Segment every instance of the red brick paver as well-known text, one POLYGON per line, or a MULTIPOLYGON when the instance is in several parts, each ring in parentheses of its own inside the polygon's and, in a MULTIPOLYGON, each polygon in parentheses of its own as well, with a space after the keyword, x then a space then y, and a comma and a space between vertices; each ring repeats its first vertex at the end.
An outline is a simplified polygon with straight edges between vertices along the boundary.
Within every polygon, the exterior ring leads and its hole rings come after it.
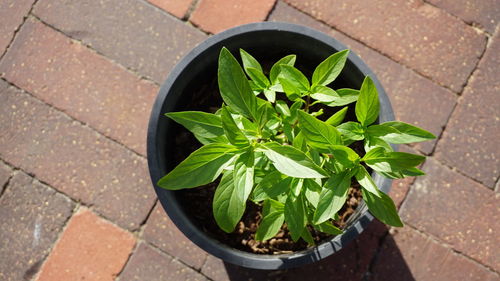
POLYGON ((50 251, 66 221, 71 215, 74 205, 69 198, 57 193, 54 189, 40 183, 22 172, 17 171, 10 181, 6 191, 0 199, 0 280, 30 280, 37 273, 39 268, 50 251))
POLYGON ((462 98, 451 118, 442 139, 437 146, 436 157, 443 159, 446 163, 455 167, 469 176, 493 188, 500 174, 500 79, 500 68, 500 32, 497 32, 490 46, 466 88, 462 98))
POLYGON ((232 27, 243 24, 254 22, 259 22, 265 20, 268 14, 273 7, 276 0, 260 0, 244 1, 222 0, 200 0, 200 3, 190 18, 191 21, 205 31, 215 34, 232 27))
POLYGON ((395 235, 391 235, 386 238, 374 265, 372 274, 370 280, 378 281, 393 280, 433 280, 446 281, 467 280, 488 281, 498 280, 499 276, 481 265, 453 252, 452 250, 441 245, 429 238, 408 227, 399 230, 395 235))
MULTIPOLYGON (((390 98, 397 119, 406 122, 425 128, 437 136, 440 135, 456 103, 456 98, 454 94, 395 62, 324 24, 319 23, 309 16, 297 10, 282 2, 278 2, 273 12, 270 16, 270 20, 275 21, 282 21, 305 25, 326 33, 345 44, 364 60, 373 70, 376 74, 390 98)), ((415 148, 427 154, 431 153, 436 143, 435 140, 414 145, 415 148)))
POLYGON ((129 233, 100 218, 89 210, 83 210, 73 216, 62 236, 51 253, 41 270, 37 280, 41 281, 46 280, 114 280, 114 277, 120 272, 135 244, 135 238, 129 233))
POLYGON ((189 268, 177 261, 163 254, 144 243, 141 243, 137 248, 124 269, 120 276, 120 280, 127 281, 132 280, 141 281, 146 280, 150 281, 177 280, 187 281, 200 280, 207 280, 204 276, 189 268))
MULTIPOLYGON (((73 198, 94 206, 97 211, 122 226, 134 230, 144 220, 154 204, 155 197, 154 192, 150 185, 145 159, 137 156, 120 145, 98 134, 94 131, 70 119, 66 115, 47 106, 29 95, 10 87, 0 93, 1 98, 0 109, 0 157, 13 165, 33 174, 38 178, 73 198)), ((0 84, 5 84, 4 80, 0 80, 0 84)))
POLYGON ((61 30, 71 37, 78 39, 91 46, 101 53, 127 67, 136 70, 141 74, 152 78, 157 82, 161 83, 174 65, 185 53, 206 37, 201 32, 189 26, 144 2, 135 0, 95 0, 81 1, 45 0, 37 3, 34 10, 35 14, 50 24, 61 30))
POLYGON ((13 38, 14 33, 22 23, 24 17, 30 9, 35 0, 2 0, 0 3, 0 58, 13 38))
POLYGON ((500 245, 500 223, 500 195, 477 183, 443 166, 434 160, 428 159, 423 167, 428 175, 417 179, 402 207, 402 219, 420 230, 433 235, 449 244, 455 249, 495 269, 500 271, 500 252, 495 249, 500 245))
POLYGON ((146 131, 151 107, 158 90, 156 85, 139 79, 134 75, 81 45, 74 42, 62 34, 31 18, 23 27, 9 51, 0 64, 0 71, 7 80, 32 93, 42 100, 59 108, 75 118, 84 122, 95 128, 102 133, 125 144, 139 153, 146 155, 146 131))
POLYGON ((452 14, 457 16, 469 23, 485 29, 487 32, 491 33, 495 32, 495 28, 500 21, 500 3, 496 0, 483 0, 479 1, 467 0, 425 0, 428 2, 436 6, 444 9, 452 14))
POLYGON ((289 3, 355 38, 395 59, 457 92, 461 90, 466 81, 476 64, 485 47, 486 36, 479 33, 458 19, 441 10, 421 1, 393 0, 369 0, 345 2, 341 0, 285 0, 289 3))
POLYGON ((363 0, 357 1, 335 0, 96 0, 78 1, 56 0, 5 0, 0 5, 0 280, 215 280, 463 280, 499 280, 500 260, 496 245, 500 245, 500 208, 498 104, 499 30, 500 5, 495 0, 363 0), (265 271, 248 269, 225 263, 198 248, 175 227, 158 204, 148 218, 156 198, 148 176, 145 155, 145 131, 151 105, 160 84, 178 60, 209 33, 215 33, 242 23, 267 20, 299 23, 323 31, 347 45, 373 69, 390 97, 397 119, 420 126, 439 136, 439 140, 401 147, 402 151, 431 155, 422 168, 428 176, 395 181, 391 193, 406 224, 402 229, 389 228, 376 221, 367 230, 340 252, 317 263, 290 270, 265 271), (76 201, 80 211, 70 219, 76 201), (136 236, 145 239, 136 246, 136 236))
POLYGON ((202 250, 185 237, 184 235, 167 216, 160 203, 157 204, 149 218, 146 224, 146 227, 144 231, 144 239, 173 256, 177 257, 185 263, 197 269, 201 268, 207 256, 206 252, 202 250))
POLYGON ((177 17, 182 19, 186 14, 193 0, 147 0, 147 1, 164 10, 172 14, 177 17))

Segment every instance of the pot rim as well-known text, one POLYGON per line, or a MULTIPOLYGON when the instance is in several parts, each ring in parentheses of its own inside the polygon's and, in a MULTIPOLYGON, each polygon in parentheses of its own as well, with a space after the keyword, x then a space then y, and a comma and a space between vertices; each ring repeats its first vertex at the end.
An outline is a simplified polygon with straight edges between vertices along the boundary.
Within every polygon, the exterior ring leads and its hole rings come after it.
MULTIPOLYGON (((155 183, 164 175, 160 167, 159 160, 157 131, 159 119, 163 115, 162 108, 169 92, 171 87, 190 63, 209 48, 235 36, 264 31, 280 31, 299 34, 321 42, 338 50, 348 49, 345 45, 325 33, 303 26, 289 23, 277 22, 260 22, 238 26, 209 37, 186 54, 172 70, 161 87, 152 109, 148 127, 147 144, 147 156, 150 176, 159 200, 169 217, 183 234, 198 246, 207 252, 227 262, 246 267, 258 269, 281 269, 293 267, 321 260, 340 250, 361 233, 374 218, 362 201, 351 218, 357 220, 346 229, 342 235, 338 235, 330 240, 305 250, 287 254, 269 255, 255 254, 232 248, 210 237, 200 230, 189 220, 184 212, 178 212, 179 206, 175 199, 172 191, 159 188, 155 183)), ((378 90, 381 109, 379 118, 381 122, 394 120, 394 114, 389 100, 377 77, 355 53, 351 51, 348 58, 364 76, 370 75, 378 90)), ((392 180, 384 178, 377 174, 373 174, 374 181, 381 190, 387 193, 390 189, 392 180)))

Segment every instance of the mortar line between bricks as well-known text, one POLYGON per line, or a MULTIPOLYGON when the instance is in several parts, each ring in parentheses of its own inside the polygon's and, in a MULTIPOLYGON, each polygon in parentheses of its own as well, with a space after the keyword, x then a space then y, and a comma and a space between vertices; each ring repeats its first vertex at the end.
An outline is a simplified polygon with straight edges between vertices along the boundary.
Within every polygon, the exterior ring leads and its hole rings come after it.
POLYGON ((161 8, 146 0, 137 0, 147 6, 149 6, 164 14, 169 16, 176 20, 185 21, 181 18, 180 20, 179 18, 168 11, 161 8))
POLYGON ((80 203, 76 203, 71 213, 63 224, 62 230, 58 233, 57 237, 47 252, 47 254, 42 258, 42 262, 37 269, 36 275, 35 273, 30 280, 38 280, 38 278, 43 268, 54 249, 59 242, 61 240, 64 233, 68 227, 69 223, 74 216, 79 210, 80 208, 80 203))
MULTIPOLYGON (((57 189, 50 184, 38 178, 35 174, 25 170, 23 168, 19 167, 16 166, 4 159, 0 159, 0 160, 13 170, 13 174, 18 171, 19 171, 38 181, 41 184, 48 187, 48 188, 52 190, 56 193, 60 195, 69 199, 72 203, 76 204, 80 204, 81 202, 77 200, 76 200, 67 194, 57 189)), ((13 177, 14 175, 10 176, 13 177)))
MULTIPOLYGON (((166 255, 172 259, 175 260, 206 277, 207 279, 212 280, 201 273, 201 266, 199 270, 187 264, 183 261, 177 257, 161 249, 152 243, 142 238, 142 233, 138 233, 131 230, 123 227, 119 225, 110 219, 104 216, 93 208, 86 205, 83 202, 77 201, 71 215, 64 224, 63 229, 60 233, 58 238, 51 248, 47 256, 52 252, 54 246, 57 244, 68 225, 71 218, 83 208, 86 208, 99 218, 117 228, 130 234, 134 237, 136 241, 136 245, 141 243, 145 243, 161 252, 162 254, 166 255)), ((75 202, 72 198, 62 193, 56 189, 33 176, 28 174, 34 179, 56 191, 58 193, 62 194, 67 197, 74 202, 75 202)), ((41 269, 43 265, 41 265, 40 268, 41 269)), ((21 168, 20 170, 24 172, 21 168)))
POLYGON ((463 94, 474 76, 477 72, 479 68, 479 65, 482 61, 492 41, 491 39, 487 37, 486 40, 486 45, 471 73, 467 78, 463 88, 462 87, 462 92, 458 93, 458 97, 455 104, 446 121, 438 137, 432 150, 429 154, 429 156, 434 156, 434 155, 439 144, 439 143, 444 135, 446 130, 453 115, 458 106, 463 99, 463 94))
POLYGON ((28 12, 23 17, 22 23, 19 25, 17 27, 14 31, 12 37, 7 46, 2 54, 0 54, 0 63, 9 50, 14 41, 17 36, 18 32, 22 29, 21 28, 29 17, 35 5, 38 1, 39 0, 35 0, 32 4, 28 12))
MULTIPOLYGON (((163 250, 154 244, 144 239, 140 238, 139 240, 164 255, 165 255, 173 260, 174 260, 191 269, 200 274, 209 280, 213 280, 201 272, 201 268, 203 267, 200 267, 200 269, 197 269, 190 265, 184 262, 184 261, 177 257, 163 250)), ((208 255, 208 253, 205 254, 208 255)))
POLYGON ((118 225, 109 218, 108 218, 103 215, 93 207, 93 204, 88 204, 80 200, 75 199, 67 194, 59 190, 53 186, 51 184, 40 179, 34 174, 27 171, 20 167, 17 167, 5 160, 1 159, 3 163, 4 163, 15 171, 19 171, 26 174, 34 180, 50 189, 56 193, 70 200, 72 203, 81 207, 84 207, 90 210, 102 219, 111 223, 115 226, 121 229, 125 230, 135 236, 136 238, 139 237, 140 233, 136 233, 135 230, 130 230, 118 225))
POLYGON ((114 280, 117 281, 119 281, 121 275, 127 266, 131 259, 131 258, 135 252, 136 252, 139 245, 138 239, 136 239, 134 246, 127 257, 127 259, 118 273, 114 276, 114 280))
POLYGON ((11 173, 8 178, 4 185, 2 186, 2 190, 0 192, 0 200, 6 191, 9 185, 11 180, 13 177, 13 175, 14 171, 11 171, 11 173))
MULTIPOLYGON (((57 193, 62 195, 70 199, 73 203, 81 205, 91 210, 102 218, 106 219, 108 222, 112 220, 103 216, 100 212, 95 209, 93 204, 84 202, 79 199, 75 199, 68 194, 61 191, 56 188, 51 184, 40 179, 35 174, 24 169, 20 167, 18 167, 4 159, 1 159, 5 164, 14 170, 18 170, 26 174, 40 182, 40 183, 49 187, 57 193)), ((0 80, 4 80, 10 85, 21 91, 25 94, 34 98, 40 103, 45 104, 44 102, 39 100, 30 93, 5 80, 1 77, 0 80)), ((80 121, 72 118, 71 116, 67 116, 64 112, 62 112, 64 116, 73 122, 79 123, 83 128, 88 127, 97 134, 100 135, 100 133, 95 131, 80 121)), ((145 158, 140 155, 135 155, 143 159, 145 158)), ((126 147, 124 148, 134 153, 134 152, 126 147)), ((151 213, 153 209, 149 210, 149 214, 151 213)), ((57 109, 52 109, 59 112, 61 112, 57 109)), ((117 224, 113 222, 114 225, 118 226, 117 224)), ((137 230, 141 227, 138 225, 137 230)), ((132 233, 134 231, 128 231, 132 233)))
POLYGON ((376 251, 371 260, 368 266, 367 270, 364 274, 362 278, 362 280, 366 281, 370 280, 370 275, 372 275, 373 271, 373 269, 378 259, 379 255, 382 250, 382 247, 386 239, 389 234, 389 230, 391 229, 388 229, 379 239, 376 251))
POLYGON ((483 33, 489 37, 490 37, 494 34, 491 34, 487 31, 486 30, 484 26, 483 26, 479 23, 472 20, 471 19, 470 23, 460 17, 459 16, 452 13, 444 8, 439 7, 432 3, 427 0, 422 0, 424 3, 442 11, 447 14, 453 17, 462 22, 468 26, 480 31, 482 33, 483 33))
POLYGON ((67 118, 69 118, 72 122, 76 122, 83 127, 90 129, 94 133, 116 144, 125 149, 130 153, 144 160, 147 160, 145 156, 142 155, 118 141, 100 132, 88 124, 82 121, 77 119, 70 115, 66 112, 40 99, 35 95, 30 92, 23 89, 17 85, 7 80, 3 77, 0 77, 0 80, 3 80, 11 86, 21 91, 31 97, 35 99, 39 102, 47 106, 53 110, 62 114, 67 118))
POLYGON ((451 245, 432 234, 419 229, 415 226, 408 222, 407 221, 405 226, 406 226, 423 236, 446 248, 450 249, 451 251, 459 256, 463 257, 468 260, 476 264, 497 275, 500 275, 500 272, 497 271, 489 266, 484 264, 472 257, 461 251, 454 249, 451 245))
POLYGON ((203 262, 201 266, 200 265, 200 269, 199 272, 203 274, 202 271, 205 265, 208 261, 208 256, 211 254, 207 254, 207 256, 206 254, 203 262))
POLYGON ((110 58, 103 53, 95 49, 90 45, 85 43, 79 39, 73 37, 61 30, 45 21, 32 12, 28 15, 50 28, 76 43, 77 43, 83 46, 87 49, 105 59, 115 65, 119 67, 129 73, 132 74, 140 80, 144 80, 145 81, 153 84, 159 87, 162 85, 158 82, 151 77, 144 75, 140 73, 134 68, 125 66, 115 60, 110 58))
POLYGON ((461 171, 458 168, 451 166, 445 162, 443 161, 442 161, 434 156, 428 156, 427 158, 433 159, 435 161, 439 164, 447 168, 453 172, 457 173, 462 176, 486 188, 490 191, 494 190, 491 188, 484 183, 476 179, 475 179, 461 171))
MULTIPOLYGON (((388 59, 393 62, 397 63, 399 65, 415 74, 420 77, 428 80, 440 87, 444 88, 450 91, 456 95, 459 93, 448 86, 442 84, 435 80, 431 77, 425 75, 405 64, 397 61, 382 51, 370 46, 336 27, 329 24, 323 20, 315 18, 314 16, 306 12, 301 10, 293 5, 287 3, 283 3, 299 12, 311 18, 315 21, 323 24, 327 26, 331 29, 343 35, 369 49, 388 59)), ((466 87, 462 85, 462 90, 466 87)))
POLYGON ((188 21, 192 14, 198 7, 201 1, 202 0, 192 0, 188 9, 182 19, 186 21, 188 21))
POLYGON ((157 204, 159 204, 158 198, 156 198, 154 203, 152 207, 147 214, 145 218, 140 224, 137 230, 138 235, 141 236, 143 233, 147 222, 149 218, 152 214, 157 204))
POLYGON ((268 13, 265 18, 264 21, 269 21, 269 19, 271 15, 275 10, 277 6, 277 5, 280 0, 275 0, 273 5, 268 13))

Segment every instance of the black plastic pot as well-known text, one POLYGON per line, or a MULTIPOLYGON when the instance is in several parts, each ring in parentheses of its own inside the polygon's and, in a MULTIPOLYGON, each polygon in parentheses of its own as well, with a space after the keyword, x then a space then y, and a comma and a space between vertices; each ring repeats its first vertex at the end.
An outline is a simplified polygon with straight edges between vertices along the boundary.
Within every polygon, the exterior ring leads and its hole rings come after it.
MULTIPOLYGON (((212 238, 196 227, 180 206, 177 192, 165 190, 156 186, 156 182, 174 166, 173 156, 176 149, 173 144, 173 122, 164 116, 166 112, 183 110, 187 99, 192 93, 193 86, 206 81, 206 76, 212 79, 216 76, 218 55, 224 45, 238 58, 238 48, 244 49, 255 55, 258 59, 262 57, 271 58, 275 61, 285 55, 297 54, 297 61, 308 67, 313 67, 333 53, 347 48, 342 44, 328 35, 306 27, 285 23, 264 22, 240 26, 210 37, 195 48, 180 61, 163 84, 157 97, 150 118, 148 131, 147 150, 149 169, 152 181, 161 204, 177 227, 194 243, 209 253, 227 262, 246 267, 260 269, 281 269, 294 267, 317 261, 331 255, 344 247, 364 230, 374 217, 368 212, 365 204, 361 203, 349 220, 347 228, 343 234, 312 248, 291 254, 273 255, 257 255, 231 248, 212 238)), ((381 106, 379 122, 394 120, 394 114, 387 95, 374 74, 362 61, 358 56, 351 52, 345 67, 338 79, 343 86, 359 88, 365 76, 369 74, 378 88, 381 106)), ((391 180, 374 175, 374 179, 379 188, 385 192, 389 192, 391 180)))

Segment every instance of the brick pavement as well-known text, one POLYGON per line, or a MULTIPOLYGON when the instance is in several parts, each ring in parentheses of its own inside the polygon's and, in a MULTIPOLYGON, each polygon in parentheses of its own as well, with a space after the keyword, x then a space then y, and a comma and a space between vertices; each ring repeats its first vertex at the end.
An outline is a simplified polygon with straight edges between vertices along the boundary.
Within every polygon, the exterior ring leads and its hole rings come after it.
POLYGON ((0 280, 299 280, 395 280, 482 280, 499 280, 500 258, 495 246, 500 244, 499 119, 499 5, 498 1, 404 0, 347 1, 337 0, 267 0, 245 1, 205 0, 132 0, 120 1, 6 0, 0 6, 0 280), (318 29, 344 42, 374 70, 389 94, 398 119, 424 127, 440 137, 435 141, 401 148, 405 151, 426 154, 430 159, 422 166, 427 177, 395 181, 391 193, 407 226, 401 229, 388 228, 377 222, 339 254, 312 265, 284 271, 262 271, 245 269, 227 264, 205 253, 186 239, 173 225, 155 199, 148 177, 145 155, 145 132, 151 104, 161 83, 181 56, 210 35, 239 24, 264 20, 292 22, 318 29))

